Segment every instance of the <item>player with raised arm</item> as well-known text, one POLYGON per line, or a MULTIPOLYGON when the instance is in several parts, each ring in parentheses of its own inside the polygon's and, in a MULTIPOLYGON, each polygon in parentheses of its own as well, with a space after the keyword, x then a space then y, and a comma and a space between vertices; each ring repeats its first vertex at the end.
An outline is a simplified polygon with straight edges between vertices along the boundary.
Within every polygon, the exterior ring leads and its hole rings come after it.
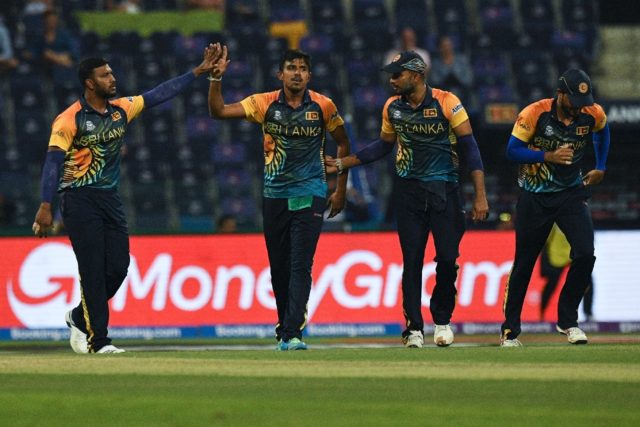
POLYGON ((56 191, 60 194, 63 219, 77 260, 80 278, 81 298, 79 305, 66 314, 66 321, 71 331, 70 345, 76 353, 120 353, 125 351, 112 345, 108 333, 109 310, 108 302, 116 293, 126 276, 129 263, 129 242, 128 227, 118 190, 119 182, 121 150, 128 125, 146 108, 150 108, 176 96, 199 76, 210 71, 215 57, 211 54, 212 45, 205 48, 205 58, 201 64, 184 74, 169 80, 138 96, 116 98, 116 79, 108 62, 102 58, 86 58, 79 64, 78 75, 84 92, 82 97, 54 119, 41 181, 41 202, 32 227, 36 236, 46 237, 53 220, 51 206, 56 191))
POLYGON ((307 320, 307 305, 310 293, 312 264, 323 221, 323 212, 328 203, 330 210, 329 217, 333 217, 344 208, 347 179, 347 174, 340 174, 335 192, 326 201, 327 185, 323 158, 327 130, 336 142, 338 155, 345 156, 349 153, 350 145, 341 116, 332 100, 307 88, 311 75, 311 57, 300 50, 287 50, 282 57, 277 77, 282 81, 282 88, 271 92, 254 94, 237 103, 225 104, 221 90, 223 76, 228 63, 226 46, 222 46, 222 57, 218 60, 210 77, 209 106, 211 116, 218 119, 244 119, 261 125, 263 131, 264 169, 263 212, 264 233, 270 265, 272 285, 277 307, 277 323, 275 331, 279 351, 302 350, 307 348, 302 336, 307 320))

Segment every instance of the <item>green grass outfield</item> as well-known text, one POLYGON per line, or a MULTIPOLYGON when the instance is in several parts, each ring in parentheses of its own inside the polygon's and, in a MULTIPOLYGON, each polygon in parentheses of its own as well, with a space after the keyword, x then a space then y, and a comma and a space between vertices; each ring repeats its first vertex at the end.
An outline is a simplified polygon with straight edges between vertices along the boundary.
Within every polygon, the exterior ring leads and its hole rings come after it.
MULTIPOLYGON (((377 425, 526 426, 640 426, 640 335, 590 335, 590 345, 571 347, 561 335, 528 335, 522 337, 527 347, 506 349, 497 347, 495 337, 457 336, 457 345, 446 348, 405 349, 394 339, 308 340, 311 351, 275 353, 269 340, 189 341, 190 347, 172 350, 139 342, 119 341, 130 352, 119 355, 75 355, 62 343, 0 343, 0 426, 146 425, 161 426, 206 425, 365 426, 377 425), (380 348, 363 347, 359 344, 383 344, 380 348)), ((183 342, 158 342, 175 345, 183 342)))

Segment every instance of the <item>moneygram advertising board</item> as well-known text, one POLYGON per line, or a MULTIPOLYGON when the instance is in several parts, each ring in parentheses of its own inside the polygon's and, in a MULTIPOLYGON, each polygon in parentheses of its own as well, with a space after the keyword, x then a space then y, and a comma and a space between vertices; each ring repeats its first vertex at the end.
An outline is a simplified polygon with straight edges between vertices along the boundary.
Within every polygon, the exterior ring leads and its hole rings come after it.
MULTIPOLYGON (((131 260, 128 276, 117 295, 111 301, 110 326, 115 335, 133 336, 271 336, 276 317, 267 256, 262 235, 148 236, 131 238, 131 260)), ((402 328, 402 307, 401 292, 402 258, 397 236, 393 233, 324 233, 320 239, 313 270, 313 285, 308 306, 309 333, 320 335, 356 335, 398 333, 402 328)), ((80 291, 76 260, 67 238, 2 238, 0 245, 0 339, 55 339, 65 332, 64 313, 78 303, 80 291)), ((514 235, 510 232, 488 232, 467 232, 462 242, 459 263, 457 306, 452 321, 456 324, 501 323, 504 290, 513 259, 514 235)), ((600 322, 637 322, 640 317, 640 231, 627 232, 598 232, 596 236, 596 254, 594 316, 600 322)), ((536 265, 523 310, 523 322, 554 321, 557 292, 544 319, 539 317, 539 304, 543 281, 536 265)), ((423 269, 422 303, 425 320, 429 321, 429 300, 435 281, 434 251, 430 241, 423 269)))

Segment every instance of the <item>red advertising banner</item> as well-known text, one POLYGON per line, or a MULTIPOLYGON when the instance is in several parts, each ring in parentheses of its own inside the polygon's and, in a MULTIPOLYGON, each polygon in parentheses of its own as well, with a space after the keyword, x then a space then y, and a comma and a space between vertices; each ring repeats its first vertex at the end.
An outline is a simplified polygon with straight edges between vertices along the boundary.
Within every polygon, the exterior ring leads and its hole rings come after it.
MULTIPOLYGON (((275 321, 275 302, 272 292, 266 251, 262 235, 211 235, 207 236, 160 236, 131 238, 131 262, 128 276, 119 292, 111 301, 111 326, 177 326, 271 324, 275 321)), ((399 323, 403 322, 401 292, 402 258, 396 233, 324 233, 320 239, 313 270, 314 283, 308 307, 310 323, 399 323)), ((67 239, 3 238, 0 244, 0 328, 47 328, 64 327, 64 313, 79 302, 79 281, 74 253, 67 239)), ((459 265, 457 305, 452 322, 501 322, 504 289, 513 259, 514 235, 510 232, 468 232, 463 238, 459 265)), ((423 301, 425 321, 430 323, 429 300, 435 281, 434 250, 430 241, 423 270, 423 301)), ((536 266, 523 311, 523 321, 539 321, 539 299, 542 282, 536 266)), ((551 309, 547 320, 553 321, 555 310, 551 309)))

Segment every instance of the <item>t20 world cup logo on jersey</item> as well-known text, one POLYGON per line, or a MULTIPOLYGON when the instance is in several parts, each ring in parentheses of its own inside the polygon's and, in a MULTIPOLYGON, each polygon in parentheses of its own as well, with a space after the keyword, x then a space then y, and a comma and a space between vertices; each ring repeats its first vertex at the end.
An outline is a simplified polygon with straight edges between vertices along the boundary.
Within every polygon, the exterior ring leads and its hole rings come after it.
POLYGON ((9 304, 15 316, 26 328, 47 328, 64 327, 64 313, 74 307, 80 299, 79 279, 75 257, 71 245, 53 242, 45 244, 37 247, 30 252, 21 264, 17 279, 9 278, 7 282, 7 295, 9 304))

